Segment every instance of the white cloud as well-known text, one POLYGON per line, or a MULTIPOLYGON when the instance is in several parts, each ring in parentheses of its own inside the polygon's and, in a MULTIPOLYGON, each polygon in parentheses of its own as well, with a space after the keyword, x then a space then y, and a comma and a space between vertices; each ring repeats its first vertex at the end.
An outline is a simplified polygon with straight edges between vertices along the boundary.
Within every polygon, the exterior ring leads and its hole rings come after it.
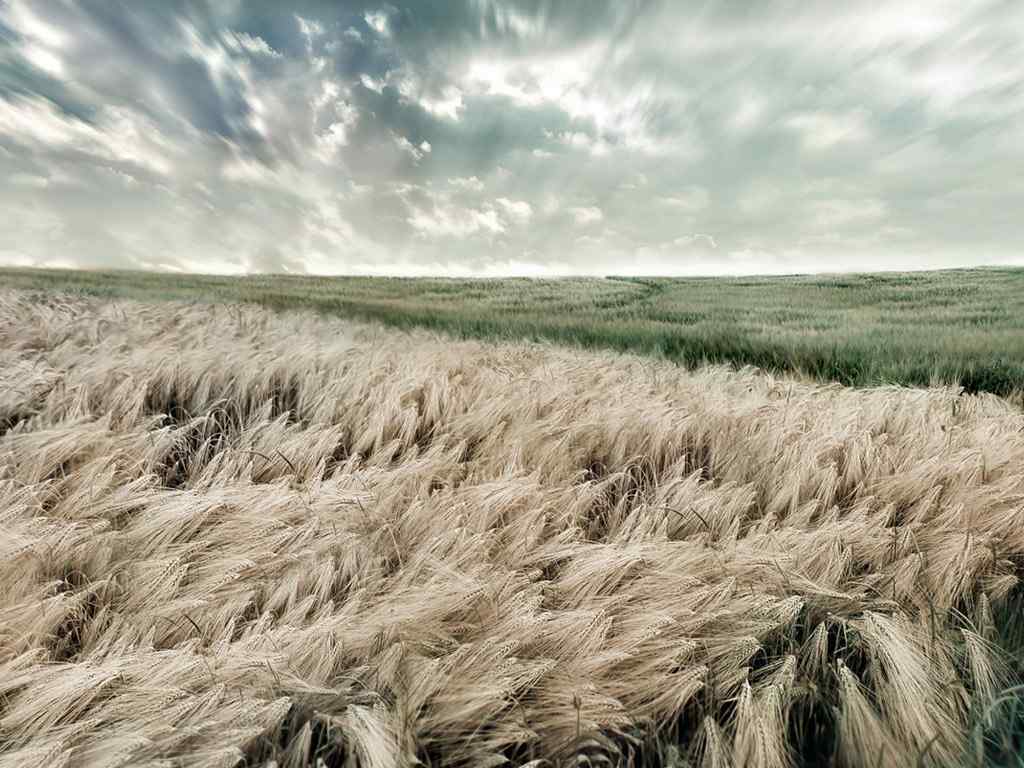
POLYGON ((361 197, 370 194, 374 189, 373 185, 367 184, 359 184, 351 179, 348 182, 350 197, 361 197))
POLYGON ((22 47, 21 53, 29 62, 39 69, 55 77, 61 77, 64 73, 64 66, 61 58, 51 51, 35 45, 30 44, 22 47))
POLYGON ((635 191, 647 186, 649 182, 647 175, 641 172, 636 172, 626 181, 620 185, 620 189, 630 191, 635 191))
POLYGON ((334 157, 340 148, 348 144, 348 129, 355 121, 355 111, 353 108, 351 120, 342 119, 331 123, 326 130, 316 135, 317 151, 321 159, 328 161, 334 157))
POLYGON ((595 138, 585 132, 575 131, 566 131, 556 134, 548 132, 548 136, 559 143, 572 148, 585 151, 594 156, 599 157, 607 155, 612 147, 602 137, 595 138))
POLYGON ((11 175, 7 179, 7 183, 13 186, 40 189, 46 189, 49 185, 49 181, 46 177, 34 174, 22 173, 16 173, 11 175))
POLYGON ((542 198, 541 209, 544 215, 549 216, 554 215, 559 209, 561 205, 560 199, 555 195, 549 192, 542 198))
POLYGON ((29 3, 19 0, 14 0, 0 7, 0 20, 23 36, 39 43, 50 49, 61 49, 68 43, 68 34, 57 26, 49 23, 34 12, 29 3))
POLYGON ((380 35, 385 37, 390 36, 389 17, 382 9, 376 11, 367 11, 364 15, 364 19, 367 25, 380 35))
POLYGON ((454 86, 445 86, 439 99, 421 95, 416 102, 428 112, 438 117, 444 117, 455 121, 459 121, 459 112, 464 109, 463 94, 461 90, 454 86))
POLYGON ((591 133, 574 130, 548 136, 566 145, 585 150, 596 156, 604 156, 618 148, 651 156, 673 156, 681 160, 692 160, 702 152, 694 137, 682 129, 660 134, 651 130, 651 117, 662 105, 653 79, 631 80, 625 89, 619 87, 611 80, 604 82, 595 75, 609 65, 607 45, 597 43, 556 52, 506 60, 493 54, 472 60, 462 84, 473 93, 506 98, 519 108, 535 108, 546 104, 560 109, 575 122, 594 126, 591 133))
POLYGON ((282 54, 271 47, 263 38, 242 32, 234 32, 225 36, 224 40, 228 47, 236 51, 245 51, 253 55, 278 59, 282 58, 282 54))
POLYGON ((1024 238, 1011 213, 1024 203, 1024 185, 1012 174, 1021 162, 1024 43, 1010 33, 1024 22, 1024 6, 980 0, 893 0, 767 5, 750 14, 686 14, 673 3, 588 5, 588 24, 551 9, 534 12, 505 0, 471 0, 482 25, 458 26, 440 50, 429 20, 396 0, 375 0, 352 16, 324 3, 310 19, 270 19, 297 30, 296 46, 242 24, 233 6, 199 24, 197 15, 134 8, 139 47, 126 50, 90 3, 0 0, 0 23, 11 32, 4 60, 20 72, 19 93, 0 96, 0 203, 8 233, 0 233, 0 252, 40 260, 161 268, 254 269, 242 255, 287 240, 259 263, 296 262, 316 271, 352 271, 357 264, 420 264, 451 273, 478 274, 565 259, 569 271, 733 271, 850 268, 889 261, 902 266, 1023 258, 1024 238), (190 55, 210 76, 190 79, 168 63, 190 55), (111 65, 97 69, 91 59, 102 48, 111 65), (347 224, 332 221, 320 207, 337 211, 347 224))
POLYGON ((691 186, 680 190, 671 196, 659 198, 663 204, 683 213, 697 213, 707 208, 710 200, 709 193, 703 187, 691 186))
POLYGON ((141 115, 123 108, 107 107, 100 112, 94 126, 75 117, 63 114, 50 102, 42 98, 0 97, 0 135, 6 135, 22 143, 46 149, 71 149, 93 155, 103 159, 134 164, 158 174, 168 174, 171 168, 169 157, 170 146, 153 124, 141 115))
POLYGON ((711 234, 695 233, 677 238, 672 241, 671 245, 675 247, 707 246, 713 249, 719 248, 714 238, 711 234))
POLYGON ((221 169, 221 176, 228 181, 267 187, 271 189, 281 187, 281 180, 279 174, 264 164, 259 162, 244 155, 235 148, 231 159, 224 163, 221 169))
POLYGON ((737 200, 737 209, 746 216, 761 216, 776 209, 781 204, 784 192, 780 185, 767 180, 757 180, 752 183, 741 192, 737 200))
POLYGON ((484 188, 484 183, 476 176, 468 177, 448 178, 448 184, 462 190, 477 192, 481 192, 484 188))
POLYGON ((407 153, 417 163, 432 151, 432 145, 427 141, 422 141, 418 146, 409 141, 406 137, 395 135, 394 138, 396 144, 402 151, 407 153))
POLYGON ((421 236, 429 239, 446 238, 463 238, 478 234, 495 235, 504 233, 506 229, 495 209, 488 207, 477 209, 446 204, 436 205, 431 212, 415 207, 406 222, 421 236))
POLYGON ((379 94, 381 94, 387 82, 384 78, 376 79, 365 73, 360 75, 360 83, 366 88, 379 94))
POLYGON ((825 229, 842 228, 855 224, 859 225, 882 218, 886 213, 886 206, 883 201, 876 199, 824 199, 812 201, 808 205, 808 225, 815 229, 825 229))
POLYGON ((732 133, 743 135, 748 134, 757 129, 763 118, 766 108, 764 101, 756 95, 748 93, 743 95, 740 101, 726 121, 726 126, 732 133))
POLYGON ((417 104, 427 112, 437 117, 458 121, 460 111, 464 109, 463 93, 458 87, 449 84, 442 88, 440 96, 435 96, 424 93, 422 85, 416 77, 406 73, 398 80, 397 87, 404 102, 417 104))
POLYGON ((572 207, 567 209, 574 219, 577 226, 586 226, 603 220, 604 216, 602 210, 594 205, 589 207, 572 207))
POLYGON ((15 1, 6 4, 0 4, 0 21, 17 32, 21 39, 15 43, 15 50, 34 67, 54 77, 61 78, 65 73, 65 66, 59 52, 68 44, 68 36, 64 31, 40 18, 25 2, 15 1))
POLYGON ((312 101, 313 121, 314 125, 328 122, 326 129, 315 132, 316 147, 313 154, 323 162, 332 162, 340 148, 347 145, 349 141, 349 130, 358 123, 359 113, 355 106, 346 100, 341 99, 342 93, 342 85, 330 79, 322 81, 320 93, 312 101), (326 111, 328 116, 324 117, 326 111))
POLYGON ((515 63, 499 60, 491 55, 471 62, 465 77, 465 87, 475 93, 495 97, 507 97, 516 105, 522 107, 536 107, 544 101, 544 95, 529 83, 529 74, 518 71, 515 63))
POLYGON ((505 212, 511 218, 520 224, 524 223, 532 217, 533 211, 532 207, 528 202, 511 200, 507 198, 501 197, 495 201, 505 212))
POLYGON ((475 0, 480 14, 491 18, 498 35, 507 35, 524 40, 535 38, 542 34, 545 28, 543 16, 525 14, 503 0, 475 0))
POLYGON ((310 20, 296 14, 295 17, 300 27, 300 31, 307 40, 307 44, 311 42, 313 38, 322 36, 324 32, 324 28, 320 23, 314 20, 310 20))
POLYGON ((849 143, 863 141, 869 137, 867 122, 870 113, 862 107, 836 114, 822 110, 799 113, 787 119, 785 125, 799 134, 806 148, 813 151, 825 150, 841 143, 849 143))
POLYGON ((575 246, 580 249, 592 249, 605 246, 605 238, 602 236, 586 235, 582 235, 572 240, 575 246))

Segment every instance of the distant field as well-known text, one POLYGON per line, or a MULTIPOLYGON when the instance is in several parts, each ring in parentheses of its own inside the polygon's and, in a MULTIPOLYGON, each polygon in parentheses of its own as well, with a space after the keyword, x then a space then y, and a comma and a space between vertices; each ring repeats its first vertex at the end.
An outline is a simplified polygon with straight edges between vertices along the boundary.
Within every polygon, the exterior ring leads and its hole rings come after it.
POLYGON ((100 296, 250 302, 274 309, 309 309, 326 314, 373 320, 400 327, 423 326, 465 337, 545 339, 587 347, 634 351, 683 363, 722 362, 795 372, 850 385, 960 383, 968 392, 985 391, 1006 395, 1024 390, 1024 269, 994 268, 937 272, 747 278, 630 278, 538 280, 516 279, 482 280, 262 276, 244 277, 184 276, 127 272, 90 272, 0 269, 0 287, 72 290, 100 296))

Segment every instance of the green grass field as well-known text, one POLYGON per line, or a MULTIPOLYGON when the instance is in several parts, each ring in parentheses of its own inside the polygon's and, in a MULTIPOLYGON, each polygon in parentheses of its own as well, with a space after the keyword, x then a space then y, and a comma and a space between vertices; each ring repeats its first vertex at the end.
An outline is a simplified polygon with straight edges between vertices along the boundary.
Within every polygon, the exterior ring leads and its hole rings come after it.
POLYGON ((957 383, 967 390, 1010 395, 1024 390, 1024 268, 989 268, 932 272, 739 278, 496 279, 492 280, 269 276, 227 277, 121 272, 88 272, 0 268, 0 286, 137 298, 250 302, 276 309, 311 309, 329 315, 349 316, 399 327, 423 326, 465 337, 548 340, 587 347, 630 351, 662 357, 688 365, 706 362, 753 365, 770 370, 796 372, 849 385, 957 383))

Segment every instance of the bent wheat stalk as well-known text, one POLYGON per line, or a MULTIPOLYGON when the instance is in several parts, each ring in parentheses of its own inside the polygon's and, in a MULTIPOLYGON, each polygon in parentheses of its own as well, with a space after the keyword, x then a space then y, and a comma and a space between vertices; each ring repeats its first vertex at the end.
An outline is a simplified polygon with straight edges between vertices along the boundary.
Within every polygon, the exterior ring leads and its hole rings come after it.
POLYGON ((1024 418, 1008 401, 942 389, 850 389, 715 367, 689 371, 626 356, 592 354, 541 345, 456 342, 430 334, 389 332, 297 313, 276 315, 250 307, 114 304, 80 297, 41 302, 9 290, 0 299, 0 765, 316 765, 318 760, 382 768, 420 762, 464 766, 569 761, 574 750, 634 764, 683 756, 699 765, 956 765, 995 722, 1017 667, 1000 649, 1000 635, 1016 631, 1003 607, 1018 605, 1024 548, 1024 418))

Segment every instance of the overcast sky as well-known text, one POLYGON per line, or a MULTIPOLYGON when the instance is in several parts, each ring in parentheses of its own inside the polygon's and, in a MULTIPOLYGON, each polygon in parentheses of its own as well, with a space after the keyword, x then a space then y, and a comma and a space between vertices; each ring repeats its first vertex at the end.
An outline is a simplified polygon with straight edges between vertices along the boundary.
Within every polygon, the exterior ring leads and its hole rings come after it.
POLYGON ((1024 7, 1022 0, 821 0, 650 2, 639 0, 422 0, 411 2, 221 2, 74 0, 0 0, 0 263, 203 271, 420 274, 703 274, 932 267, 1024 262, 1024 7))

